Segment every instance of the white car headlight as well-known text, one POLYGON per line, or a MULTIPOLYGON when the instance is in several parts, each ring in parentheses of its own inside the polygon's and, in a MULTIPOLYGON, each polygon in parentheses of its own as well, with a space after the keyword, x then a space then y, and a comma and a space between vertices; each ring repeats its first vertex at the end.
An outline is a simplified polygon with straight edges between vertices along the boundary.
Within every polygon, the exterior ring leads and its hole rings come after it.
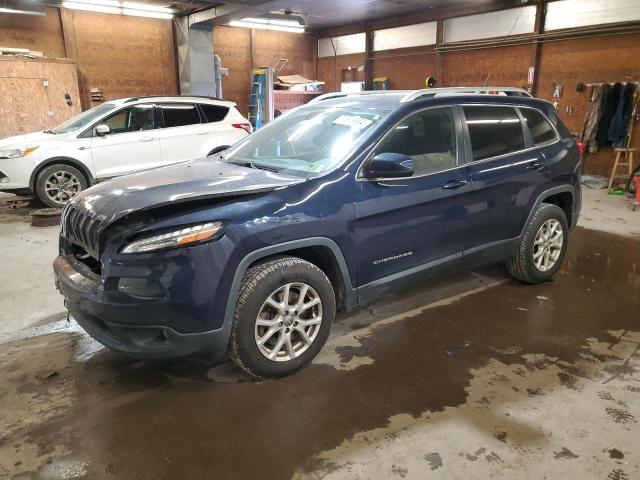
POLYGON ((28 155, 38 148, 37 146, 25 146, 27 147, 15 148, 10 148, 0 149, 0 158, 18 158, 23 157, 28 155))
POLYGON ((185 246, 211 239, 222 229, 222 222, 210 222, 176 230, 171 232, 140 239, 129 243, 122 251, 122 253, 129 254, 150 252, 165 249, 185 246))

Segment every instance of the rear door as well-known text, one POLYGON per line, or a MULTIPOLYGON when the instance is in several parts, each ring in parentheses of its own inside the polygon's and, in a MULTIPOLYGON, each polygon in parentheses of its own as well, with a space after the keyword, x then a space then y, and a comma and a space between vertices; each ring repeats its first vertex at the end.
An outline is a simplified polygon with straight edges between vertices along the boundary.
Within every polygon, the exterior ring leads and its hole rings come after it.
POLYGON ((199 111, 195 103, 174 103, 159 103, 160 115, 162 122, 162 127, 159 132, 160 146, 162 157, 162 166, 195 159, 203 155, 201 152, 205 144, 214 134, 202 121, 199 111))
MULTIPOLYGON (((231 146, 248 135, 251 130, 251 125, 240 113, 235 106, 231 107, 222 105, 204 104, 199 104, 200 107, 208 126, 215 135, 216 141, 216 147, 227 147, 231 146)), ((205 154, 210 152, 210 148, 205 154)))
POLYGON ((524 127, 522 117, 516 107, 503 105, 465 105, 460 108, 463 115, 469 141, 466 153, 469 160, 469 169, 473 185, 472 202, 469 209, 469 228, 465 243, 465 250, 486 246, 495 242, 515 238, 521 233, 540 186, 548 181, 544 157, 533 145, 530 134, 524 127))
POLYGON ((161 156, 153 104, 141 104, 121 109, 98 123, 110 126, 111 133, 99 137, 93 134, 90 147, 96 175, 99 179, 112 177, 161 166, 161 156))
POLYGON ((461 256, 466 227, 466 208, 471 187, 466 166, 462 163, 463 149, 459 140, 462 136, 460 123, 455 107, 444 106, 427 109, 414 113, 394 126, 376 147, 371 157, 381 153, 398 153, 410 156, 414 160, 415 172, 412 177, 397 179, 374 179, 358 178, 356 184, 356 218, 354 232, 358 255, 358 285, 363 286, 406 270, 439 261, 454 262, 461 256))

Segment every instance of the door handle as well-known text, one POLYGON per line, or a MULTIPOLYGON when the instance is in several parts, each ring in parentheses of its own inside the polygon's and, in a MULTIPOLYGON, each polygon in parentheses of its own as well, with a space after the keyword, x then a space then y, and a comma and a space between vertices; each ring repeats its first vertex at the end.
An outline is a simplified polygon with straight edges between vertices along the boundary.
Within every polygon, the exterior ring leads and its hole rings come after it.
POLYGON ((446 183, 446 184, 442 186, 442 189, 449 190, 456 189, 465 186, 468 182, 465 180, 451 180, 446 183))
POLYGON ((204 135, 209 133, 208 131, 204 130, 200 130, 195 133, 198 135, 204 135))
POLYGON ((146 142, 154 140, 154 138, 150 136, 143 136, 145 137, 141 137, 140 140, 142 142, 146 142))
POLYGON ((538 161, 536 161, 529 163, 526 168, 528 169, 526 170, 538 171, 542 170, 544 168, 544 164, 538 161))

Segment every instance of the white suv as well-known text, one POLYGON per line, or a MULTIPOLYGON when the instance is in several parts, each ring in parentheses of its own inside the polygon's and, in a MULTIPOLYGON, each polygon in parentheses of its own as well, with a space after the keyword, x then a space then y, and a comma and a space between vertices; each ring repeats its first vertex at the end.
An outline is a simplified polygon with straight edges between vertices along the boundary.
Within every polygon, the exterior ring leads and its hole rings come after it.
POLYGON ((7 138, 0 141, 0 191, 22 194, 34 193, 46 204, 52 207, 60 207, 82 190, 95 183, 109 178, 206 156, 222 151, 251 133, 251 124, 236 108, 235 103, 204 97, 141 97, 112 100, 88 110, 51 130, 7 138))

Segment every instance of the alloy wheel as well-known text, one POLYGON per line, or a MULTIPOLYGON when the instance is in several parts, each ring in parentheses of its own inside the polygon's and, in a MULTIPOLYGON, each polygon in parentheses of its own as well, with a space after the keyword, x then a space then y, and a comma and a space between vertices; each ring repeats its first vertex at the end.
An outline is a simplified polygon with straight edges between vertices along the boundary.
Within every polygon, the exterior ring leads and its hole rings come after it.
POLYGON ((45 180, 45 192, 49 199, 56 204, 63 205, 81 191, 81 184, 79 179, 72 173, 62 170, 53 173, 45 180))
POLYGON ((550 219, 543 223, 536 235, 533 250, 533 259, 536 267, 540 272, 545 272, 554 267, 558 260, 562 251, 564 239, 563 229, 561 224, 558 220, 550 219))
POLYGON ((271 361, 284 362, 292 360, 300 356, 312 345, 319 333, 322 321, 322 302, 319 295, 314 288, 305 283, 297 282, 291 282, 280 287, 270 294, 261 307, 257 316, 255 324, 255 341, 261 354, 271 361))

